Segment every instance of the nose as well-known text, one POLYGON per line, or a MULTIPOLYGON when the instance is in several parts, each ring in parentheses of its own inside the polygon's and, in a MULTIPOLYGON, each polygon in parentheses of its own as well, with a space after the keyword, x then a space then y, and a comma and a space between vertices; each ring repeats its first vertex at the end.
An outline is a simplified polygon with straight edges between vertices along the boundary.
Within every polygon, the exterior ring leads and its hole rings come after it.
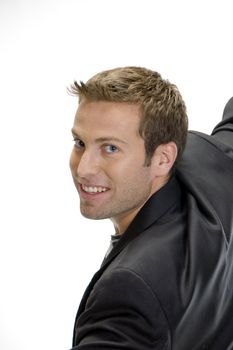
POLYGON ((86 149, 82 154, 77 164, 76 173, 77 177, 80 178, 89 178, 97 174, 98 173, 100 168, 99 163, 98 155, 93 151, 89 150, 86 149))

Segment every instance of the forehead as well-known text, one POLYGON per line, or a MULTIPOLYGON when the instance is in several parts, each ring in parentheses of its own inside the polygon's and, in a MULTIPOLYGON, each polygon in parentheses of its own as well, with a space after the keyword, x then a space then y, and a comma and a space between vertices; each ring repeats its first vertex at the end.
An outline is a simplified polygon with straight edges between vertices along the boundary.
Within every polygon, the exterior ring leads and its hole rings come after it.
POLYGON ((78 129, 79 133, 81 131, 85 132, 86 130, 94 132, 110 132, 119 136, 119 134, 125 135, 127 133, 133 133, 138 135, 139 126, 140 118, 140 112, 139 105, 134 104, 99 101, 91 102, 85 101, 80 103, 75 116, 74 125, 74 129, 78 129))

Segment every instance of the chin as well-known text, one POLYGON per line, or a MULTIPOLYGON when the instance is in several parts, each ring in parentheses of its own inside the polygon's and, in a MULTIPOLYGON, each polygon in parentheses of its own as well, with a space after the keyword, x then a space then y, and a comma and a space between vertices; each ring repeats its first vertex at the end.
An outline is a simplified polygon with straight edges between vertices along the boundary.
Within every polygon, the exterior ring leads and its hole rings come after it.
POLYGON ((85 210, 81 210, 83 209, 79 210, 81 211, 82 216, 88 219, 95 220, 99 220, 104 219, 106 218, 100 215, 94 214, 96 213, 91 213, 85 210))

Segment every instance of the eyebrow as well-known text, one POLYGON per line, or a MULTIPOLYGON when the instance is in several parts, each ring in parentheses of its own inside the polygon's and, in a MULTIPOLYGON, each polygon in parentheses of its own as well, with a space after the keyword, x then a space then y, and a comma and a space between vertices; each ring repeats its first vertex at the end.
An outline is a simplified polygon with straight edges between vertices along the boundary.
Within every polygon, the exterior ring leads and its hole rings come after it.
MULTIPOLYGON (((95 138, 95 142, 99 143, 106 142, 118 142, 126 145, 127 143, 127 142, 120 139, 116 137, 112 136, 105 136, 107 137, 102 136, 104 137, 100 137, 96 139, 95 138)), ((74 129, 71 129, 72 134, 78 138, 82 139, 75 131, 74 129)))

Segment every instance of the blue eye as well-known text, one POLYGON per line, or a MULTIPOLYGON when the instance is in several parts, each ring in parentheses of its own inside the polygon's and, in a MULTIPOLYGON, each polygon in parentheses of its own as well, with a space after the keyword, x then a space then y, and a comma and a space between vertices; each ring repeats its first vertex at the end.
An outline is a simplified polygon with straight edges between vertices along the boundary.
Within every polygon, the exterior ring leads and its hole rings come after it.
POLYGON ((76 138, 72 141, 74 141, 75 147, 80 148, 86 147, 85 146, 85 145, 83 141, 77 138, 76 138))
POLYGON ((105 151, 108 153, 115 153, 119 151, 119 150, 116 146, 112 145, 108 145, 104 147, 105 151))

